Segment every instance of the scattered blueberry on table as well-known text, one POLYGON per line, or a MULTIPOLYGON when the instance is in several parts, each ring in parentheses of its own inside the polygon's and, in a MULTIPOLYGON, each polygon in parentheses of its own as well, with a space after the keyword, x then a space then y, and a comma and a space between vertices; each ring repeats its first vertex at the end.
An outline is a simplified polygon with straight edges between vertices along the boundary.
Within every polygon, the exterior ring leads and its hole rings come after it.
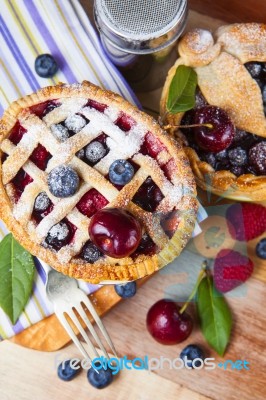
POLYGON ((54 76, 57 72, 58 70, 58 66, 55 60, 52 55, 48 54, 41 54, 36 58, 35 63, 35 70, 37 74, 41 77, 46 78, 50 78, 54 76))
POLYGON ((119 296, 123 298, 128 298, 132 297, 136 294, 137 286, 135 281, 134 281, 123 284, 118 284, 114 286, 115 290, 118 295, 119 296))
POLYGON ((57 372, 60 379, 64 381, 70 381, 76 377, 81 371, 81 366, 78 364, 76 365, 80 367, 76 369, 73 369, 70 364, 72 360, 66 360, 59 364, 57 372))
POLYGON ((186 363, 188 367, 194 368, 193 367, 193 364, 194 364, 194 366, 199 367, 202 363, 198 360, 194 362, 194 363, 192 362, 197 359, 204 360, 204 354, 202 349, 197 345, 192 344, 187 346, 181 351, 180 356, 180 357, 183 361, 186 356, 187 358, 186 363))
POLYGON ((259 243, 257 244, 256 249, 256 253, 259 258, 266 259, 266 238, 262 238, 264 239, 261 239, 259 243))
POLYGON ((112 371, 108 366, 105 370, 102 365, 102 367, 98 369, 98 366, 100 366, 100 362, 96 362, 95 365, 97 368, 97 370, 91 367, 88 371, 87 374, 87 378, 90 384, 94 387, 98 389, 102 389, 108 386, 112 383, 113 379, 113 376, 112 371))

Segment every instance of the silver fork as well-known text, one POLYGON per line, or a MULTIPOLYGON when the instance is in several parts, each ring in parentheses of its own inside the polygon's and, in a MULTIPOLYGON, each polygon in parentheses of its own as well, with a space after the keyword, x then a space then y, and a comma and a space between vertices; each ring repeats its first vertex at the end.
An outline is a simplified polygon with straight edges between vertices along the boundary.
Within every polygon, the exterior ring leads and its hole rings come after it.
POLYGON ((63 326, 72 340, 85 358, 92 362, 91 352, 96 357, 100 356, 96 348, 93 344, 74 311, 75 309, 84 322, 89 331, 106 358, 110 359, 107 351, 94 327, 90 321, 82 305, 82 303, 86 306, 114 355, 118 358, 115 348, 109 335, 103 323, 99 317, 93 305, 86 294, 79 288, 77 280, 73 279, 54 270, 42 261, 43 266, 46 271, 47 276, 46 285, 46 291, 48 298, 53 304, 55 313, 60 322, 63 326), (84 340, 90 350, 89 354, 77 336, 67 320, 65 314, 69 317, 78 329, 84 340))

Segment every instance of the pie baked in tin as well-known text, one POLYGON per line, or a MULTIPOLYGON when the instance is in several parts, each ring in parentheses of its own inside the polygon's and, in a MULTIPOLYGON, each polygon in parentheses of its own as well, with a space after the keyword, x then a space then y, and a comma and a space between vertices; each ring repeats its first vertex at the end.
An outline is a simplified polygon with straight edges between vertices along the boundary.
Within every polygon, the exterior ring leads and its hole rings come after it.
POLYGON ((125 281, 137 279, 150 274, 172 261, 179 254, 191 235, 196 220, 197 204, 194 178, 182 146, 164 132, 153 118, 140 111, 116 94, 85 81, 81 84, 67 85, 63 84, 44 88, 11 104, 0 122, 1 175, 0 188, 0 216, 14 235, 26 249, 62 273, 94 283, 109 281, 125 281), (99 252, 96 261, 89 262, 83 257, 91 242, 88 230, 90 218, 101 208, 117 208, 126 210, 142 224, 142 239, 136 251, 128 257, 113 258, 99 252), (48 176, 58 166, 72 167, 79 177, 78 190, 71 196, 59 198, 49 191, 48 176), (108 172, 111 164, 117 159, 128 160, 134 168, 134 177, 124 186, 114 185, 110 180, 108 172), (92 143, 104 150, 96 161, 88 161, 86 149, 92 143))
MULTIPOLYGON (((246 24, 234 24, 220 27, 213 35, 208 30, 196 29, 187 33, 178 44, 179 57, 174 65, 169 71, 164 87, 161 100, 161 114, 164 115, 166 110, 166 103, 170 84, 179 65, 185 65, 193 68, 197 72, 198 84, 195 109, 191 111, 191 116, 198 107, 206 105, 216 106, 226 111, 236 128, 235 140, 227 150, 219 155, 202 151, 197 145, 190 130, 181 128, 177 133, 181 141, 185 146, 185 151, 188 157, 198 185, 202 188, 224 197, 240 200, 253 201, 259 201, 266 200, 266 56, 266 24, 248 23, 246 24), (245 161, 231 159, 234 154, 238 155, 236 148, 240 149, 240 155, 244 153, 245 161)), ((167 114, 165 122, 175 125, 187 125, 193 123, 188 113, 167 114)))

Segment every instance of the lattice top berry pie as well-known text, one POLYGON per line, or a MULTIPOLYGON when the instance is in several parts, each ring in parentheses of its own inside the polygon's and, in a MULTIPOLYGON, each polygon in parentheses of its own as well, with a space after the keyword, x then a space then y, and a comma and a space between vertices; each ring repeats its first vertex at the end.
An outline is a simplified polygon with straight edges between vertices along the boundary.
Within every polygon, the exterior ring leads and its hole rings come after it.
POLYGON ((215 35, 216 42, 209 31, 199 29, 189 32, 183 37, 178 46, 180 57, 169 72, 164 88, 161 101, 162 114, 166 113, 166 101, 169 91, 169 87, 178 66, 183 65, 192 67, 196 72, 198 79, 198 86, 196 94, 196 104, 194 109, 186 112, 167 116, 168 122, 174 125, 185 126, 195 124, 211 123, 213 129, 206 127, 183 128, 179 130, 178 134, 185 146, 185 151, 189 158, 196 180, 200 187, 229 198, 248 200, 266 200, 266 49, 266 25, 253 23, 224 26, 218 29, 215 35))
POLYGON ((1 169, 0 195, 1 217, 20 242, 30 251, 63 273, 95 283, 110 280, 133 280, 151 273, 173 260, 185 245, 194 227, 197 208, 194 180, 188 161, 180 145, 166 135, 153 119, 141 112, 117 95, 99 88, 87 82, 75 85, 61 85, 45 88, 12 104, 3 116, 0 127, 1 169))

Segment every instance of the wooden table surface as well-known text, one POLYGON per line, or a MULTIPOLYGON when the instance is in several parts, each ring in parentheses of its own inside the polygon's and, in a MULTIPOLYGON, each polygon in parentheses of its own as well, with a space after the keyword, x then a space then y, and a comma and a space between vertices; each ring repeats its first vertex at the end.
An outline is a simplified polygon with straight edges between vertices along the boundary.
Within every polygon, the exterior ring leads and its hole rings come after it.
MULTIPOLYGON (((219 357, 207 346, 196 322, 191 336, 183 344, 171 346, 160 345, 151 338, 146 329, 145 322, 147 311, 153 303, 164 297, 170 297, 181 302, 190 292, 196 279, 202 261, 207 254, 203 251, 195 252, 191 243, 177 260, 150 279, 139 289, 135 297, 120 303, 103 318, 120 355, 131 359, 144 356, 155 357, 177 358, 182 348, 187 344, 196 343, 204 348, 207 357, 215 357, 217 362, 227 360, 247 360, 251 370, 223 370, 219 368, 210 371, 202 370, 171 370, 167 367, 153 372, 143 371, 123 371, 111 386, 101 391, 92 388, 87 381, 85 371, 73 381, 68 383, 60 381, 56 375, 55 363, 56 357, 63 359, 78 357, 78 352, 73 344, 57 352, 48 353, 24 348, 6 340, 0 343, 0 400, 43 400, 49 398, 68 400, 75 398, 82 400, 88 399, 133 400, 167 399, 172 400, 202 400, 206 399, 225 400, 263 400, 266 396, 265 383, 266 379, 265 344, 265 311, 266 263, 256 257, 254 249, 259 238, 248 243, 247 250, 255 265, 254 274, 247 284, 226 296, 234 317, 234 326, 231 340, 224 358, 219 357)), ((214 29, 223 22, 191 11, 189 16, 188 29, 197 26, 214 29)), ((152 93, 140 95, 143 104, 157 112, 159 103, 160 89, 152 93)), ((199 194, 208 209, 212 203, 208 204, 204 195, 201 191, 199 194)), ((202 229, 207 229, 208 225, 205 221, 202 229)), ((191 304, 190 311, 194 314, 194 308, 191 304)), ((219 202, 217 210, 221 207, 219 202)))

